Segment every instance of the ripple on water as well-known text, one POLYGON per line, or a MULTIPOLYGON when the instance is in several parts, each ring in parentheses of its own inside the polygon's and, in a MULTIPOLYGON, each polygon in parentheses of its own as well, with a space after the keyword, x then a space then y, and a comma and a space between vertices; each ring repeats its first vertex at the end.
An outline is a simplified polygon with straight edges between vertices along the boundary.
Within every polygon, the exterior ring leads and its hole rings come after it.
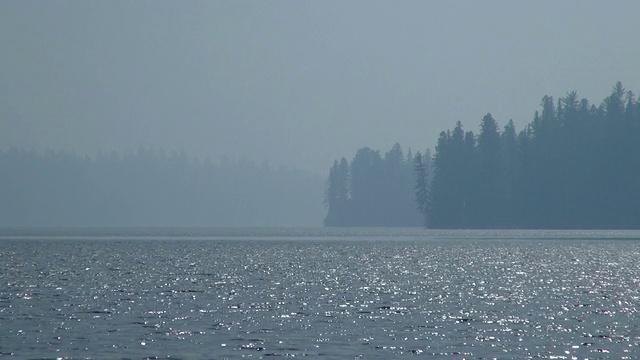
POLYGON ((640 358, 640 266, 640 243, 629 241, 482 240, 376 241, 201 241, 197 240, 131 241, 32 240, 0 241, 0 355, 10 358, 39 358, 54 353, 63 358, 200 358, 281 357, 304 356, 334 358, 355 357, 383 359, 417 355, 445 358, 580 358, 640 358))

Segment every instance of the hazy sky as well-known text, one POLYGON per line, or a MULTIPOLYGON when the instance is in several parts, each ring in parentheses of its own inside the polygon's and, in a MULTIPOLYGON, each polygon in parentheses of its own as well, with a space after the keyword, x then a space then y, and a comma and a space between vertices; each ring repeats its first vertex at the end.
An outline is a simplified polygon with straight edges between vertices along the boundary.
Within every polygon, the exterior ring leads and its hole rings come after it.
POLYGON ((0 146, 65 149, 87 154, 147 146, 186 150, 191 154, 216 160, 223 156, 296 166, 326 173, 334 158, 350 156, 363 145, 388 150, 395 141, 415 150, 433 146, 439 132, 461 120, 467 130, 476 130, 483 115, 490 111, 502 126, 512 117, 519 129, 531 119, 543 95, 561 96, 571 89, 599 104, 619 79, 629 89, 640 92, 639 1, 234 1, 46 1, 0 0, 0 146))

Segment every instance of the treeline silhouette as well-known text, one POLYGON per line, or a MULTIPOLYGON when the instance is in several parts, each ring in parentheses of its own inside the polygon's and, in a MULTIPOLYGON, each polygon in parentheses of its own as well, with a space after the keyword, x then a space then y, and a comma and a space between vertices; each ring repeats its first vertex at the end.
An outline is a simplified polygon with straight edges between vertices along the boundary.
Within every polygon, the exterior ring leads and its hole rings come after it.
POLYGON ((326 186, 325 197, 325 203, 328 207, 328 213, 324 221, 326 226, 419 226, 422 222, 422 217, 415 207, 414 188, 413 157, 410 150, 405 156, 400 144, 395 144, 392 149, 383 155, 367 147, 360 149, 349 164, 344 157, 339 161, 335 161, 330 171, 326 186))
POLYGON ((325 226, 386 226, 411 224, 414 219, 408 208, 417 209, 422 215, 424 224, 433 228, 529 228, 640 229, 640 105, 633 92, 627 92, 619 81, 599 106, 591 105, 587 99, 580 99, 575 90, 556 100, 549 96, 542 97, 541 112, 536 111, 533 120, 518 133, 511 119, 502 130, 489 113, 481 119, 479 134, 464 130, 461 121, 453 129, 441 132, 433 155, 417 153, 411 163, 406 158, 395 174, 379 172, 378 160, 363 163, 361 153, 375 153, 367 148, 359 150, 350 165, 345 159, 333 165, 326 185, 325 200, 328 207, 325 226), (414 201, 410 204, 406 198, 411 187, 414 201), (406 175, 411 167, 414 171, 411 179, 406 175), (387 182, 390 178, 396 179, 393 186, 387 182), (404 189, 402 195, 391 188, 404 189), (374 189, 362 194, 361 188, 374 189), (397 218, 404 213, 404 222, 397 218))
POLYGON ((0 153, 0 226, 243 226, 318 226, 323 211, 321 202, 323 181, 320 176, 297 169, 275 168, 246 161, 223 161, 216 163, 189 158, 184 152, 170 152, 146 148, 120 153, 99 154, 95 159, 63 152, 48 151, 43 153, 12 148, 0 153))

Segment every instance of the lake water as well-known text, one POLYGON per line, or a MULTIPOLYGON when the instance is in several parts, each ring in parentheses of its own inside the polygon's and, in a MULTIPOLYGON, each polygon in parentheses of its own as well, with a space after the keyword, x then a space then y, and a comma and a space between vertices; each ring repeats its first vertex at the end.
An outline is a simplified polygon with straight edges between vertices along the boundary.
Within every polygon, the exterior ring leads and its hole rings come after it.
POLYGON ((419 229, 131 229, 6 230, 0 237, 0 358, 139 359, 149 358, 216 359, 309 357, 327 359, 383 359, 406 358, 461 359, 640 359, 640 232, 610 231, 431 231, 419 229))

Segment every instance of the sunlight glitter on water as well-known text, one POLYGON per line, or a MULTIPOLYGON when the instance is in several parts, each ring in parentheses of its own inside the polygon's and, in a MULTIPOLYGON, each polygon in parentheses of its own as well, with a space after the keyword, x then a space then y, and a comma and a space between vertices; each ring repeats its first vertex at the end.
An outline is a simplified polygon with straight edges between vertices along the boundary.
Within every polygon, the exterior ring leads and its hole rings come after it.
POLYGON ((281 239, 253 241, 187 240, 86 241, 82 240, 0 240, 0 354, 35 358, 49 356, 53 352, 67 358, 100 358, 121 357, 220 358, 309 356, 325 358, 357 357, 383 359, 417 355, 449 359, 528 358, 638 358, 640 341, 640 269, 637 263, 640 253, 640 242, 631 241, 507 239, 460 240, 442 239, 410 240, 357 238, 341 241, 281 239))

